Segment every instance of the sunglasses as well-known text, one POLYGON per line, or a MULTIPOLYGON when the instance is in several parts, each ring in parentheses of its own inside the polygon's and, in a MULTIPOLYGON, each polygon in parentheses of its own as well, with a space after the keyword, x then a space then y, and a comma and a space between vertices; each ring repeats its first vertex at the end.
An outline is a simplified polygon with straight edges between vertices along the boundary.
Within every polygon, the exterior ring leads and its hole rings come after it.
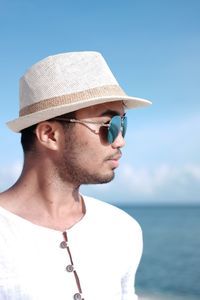
MULTIPOLYGON (((99 133, 103 136, 104 136, 106 141, 110 144, 112 144, 116 139, 120 132, 121 132, 122 136, 124 137, 126 133, 127 127, 127 119, 126 115, 123 115, 122 117, 118 115, 114 115, 116 116, 113 116, 109 122, 110 123, 106 123, 91 121, 87 121, 75 119, 69 119, 62 117, 57 117, 53 119, 55 120, 67 122, 85 124, 96 124, 100 125, 100 127, 99 131, 94 130, 95 133, 99 133)), ((93 131, 89 126, 88 128, 93 131)))

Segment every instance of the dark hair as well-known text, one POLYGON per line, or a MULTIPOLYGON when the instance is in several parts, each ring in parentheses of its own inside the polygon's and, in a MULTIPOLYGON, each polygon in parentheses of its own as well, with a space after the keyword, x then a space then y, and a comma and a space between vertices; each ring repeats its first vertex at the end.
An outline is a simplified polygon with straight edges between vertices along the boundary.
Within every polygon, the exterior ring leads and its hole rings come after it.
POLYGON ((30 127, 26 128, 21 131, 21 143, 24 153, 31 151, 34 151, 35 147, 34 148, 36 136, 35 135, 35 130, 37 126, 37 124, 30 127))
MULTIPOLYGON (((38 124, 36 124, 34 125, 29 127, 22 130, 21 133, 21 143, 24 153, 32 151, 33 153, 35 150, 35 143, 36 139, 35 130, 38 124)), ((65 122, 57 120, 55 119, 57 118, 53 118, 48 120, 49 121, 55 121, 55 120, 61 123, 63 127, 64 128, 66 129, 70 127, 74 126, 75 123, 65 122)), ((73 112, 59 116, 60 117, 66 118, 68 119, 75 118, 75 112, 73 112)))

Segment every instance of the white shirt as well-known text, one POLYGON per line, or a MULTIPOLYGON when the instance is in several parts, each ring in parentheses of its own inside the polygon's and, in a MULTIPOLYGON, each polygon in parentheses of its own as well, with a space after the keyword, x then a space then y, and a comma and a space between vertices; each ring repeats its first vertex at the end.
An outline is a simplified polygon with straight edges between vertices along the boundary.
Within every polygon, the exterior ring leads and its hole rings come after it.
MULTIPOLYGON (((89 197, 84 196, 84 200, 86 208, 86 213, 82 220, 67 231, 68 243, 72 256, 74 267, 79 277, 83 294, 82 296, 84 300, 136 300, 137 297, 134 291, 134 280, 136 271, 141 257, 142 249, 142 235, 140 227, 136 221, 123 211, 111 205, 89 197)), ((63 240, 63 236, 62 232, 37 225, 14 214, 0 207, 0 300, 69 300, 80 299, 73 296, 79 291, 73 273, 66 271, 66 267, 71 264, 69 255, 66 248, 61 248, 60 244, 63 240)))

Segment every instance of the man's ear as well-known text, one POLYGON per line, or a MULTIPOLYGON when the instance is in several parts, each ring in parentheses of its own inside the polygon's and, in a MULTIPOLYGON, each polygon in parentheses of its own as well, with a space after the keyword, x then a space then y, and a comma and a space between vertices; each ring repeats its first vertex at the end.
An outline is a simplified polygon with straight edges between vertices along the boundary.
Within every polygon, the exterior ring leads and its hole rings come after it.
POLYGON ((58 144, 59 132, 58 123, 55 122, 45 121, 38 124, 35 130, 35 133, 37 137, 38 142, 45 147, 46 147, 52 150, 57 150, 58 148, 58 144))

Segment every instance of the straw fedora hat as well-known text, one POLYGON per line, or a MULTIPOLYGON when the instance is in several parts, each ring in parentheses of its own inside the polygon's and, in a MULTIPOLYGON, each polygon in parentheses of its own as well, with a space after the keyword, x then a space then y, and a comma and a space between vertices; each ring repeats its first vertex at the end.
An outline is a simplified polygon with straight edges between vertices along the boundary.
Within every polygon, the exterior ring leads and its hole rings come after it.
POLYGON ((45 58, 32 66, 20 80, 20 105, 19 118, 8 122, 7 124, 10 129, 16 132, 19 132, 24 129, 38 123, 52 118, 61 115, 87 107, 102 103, 122 100, 127 109, 132 108, 146 106, 152 103, 148 100, 127 96, 119 85, 101 54, 97 52, 89 51, 82 52, 72 52, 59 54, 45 58))

